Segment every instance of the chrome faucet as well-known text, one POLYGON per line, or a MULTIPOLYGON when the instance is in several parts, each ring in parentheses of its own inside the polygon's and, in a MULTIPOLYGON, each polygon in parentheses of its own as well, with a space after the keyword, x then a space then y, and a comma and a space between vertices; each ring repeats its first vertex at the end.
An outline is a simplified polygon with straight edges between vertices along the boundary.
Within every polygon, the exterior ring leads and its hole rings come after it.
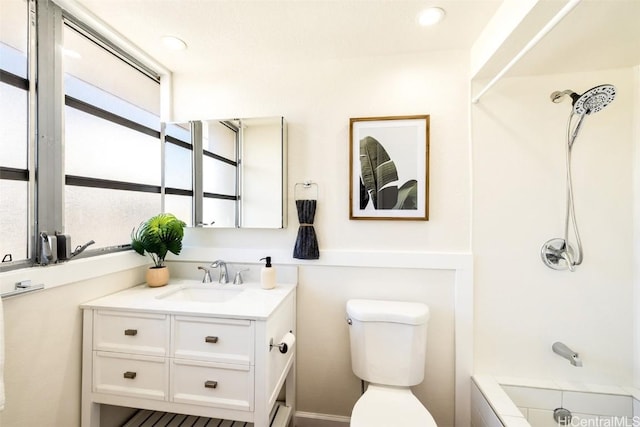
POLYGON ((236 285, 240 285, 244 283, 244 279, 243 278, 242 273, 251 270, 248 268, 244 269, 242 269, 237 271, 234 278, 233 284, 236 285))
POLYGON ((582 362, 578 354, 572 350, 567 346, 563 343, 559 342, 555 342, 552 346, 552 350, 557 354, 570 361, 571 365, 578 367, 582 367, 582 362))
POLYGON ((209 266, 212 268, 219 268, 219 278, 218 282, 221 284, 227 284, 228 282, 228 272, 226 263, 222 260, 216 260, 209 266))
POLYGON ((211 283, 212 281, 212 280, 209 269, 202 266, 198 266, 197 268, 204 271, 204 277, 203 275, 202 283, 211 283))

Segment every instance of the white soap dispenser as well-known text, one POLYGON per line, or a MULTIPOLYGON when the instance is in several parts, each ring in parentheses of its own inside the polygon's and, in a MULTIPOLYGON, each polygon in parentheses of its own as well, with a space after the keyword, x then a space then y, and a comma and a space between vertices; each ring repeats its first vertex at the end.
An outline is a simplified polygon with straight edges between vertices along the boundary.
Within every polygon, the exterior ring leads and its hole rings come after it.
POLYGON ((268 256, 260 259, 261 260, 266 260, 266 264, 261 270, 261 285, 263 289, 271 289, 275 288, 276 284, 276 275, 275 268, 272 267, 271 261, 271 257, 268 256))

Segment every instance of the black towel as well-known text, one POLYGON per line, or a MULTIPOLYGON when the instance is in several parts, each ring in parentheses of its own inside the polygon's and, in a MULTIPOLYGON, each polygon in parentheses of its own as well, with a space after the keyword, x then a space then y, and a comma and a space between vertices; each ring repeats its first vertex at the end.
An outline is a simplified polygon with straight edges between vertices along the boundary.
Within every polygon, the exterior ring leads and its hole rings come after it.
POLYGON ((293 257, 299 259, 319 259, 319 250, 315 230, 313 226, 317 200, 296 200, 296 206, 300 225, 295 244, 293 253, 293 257))

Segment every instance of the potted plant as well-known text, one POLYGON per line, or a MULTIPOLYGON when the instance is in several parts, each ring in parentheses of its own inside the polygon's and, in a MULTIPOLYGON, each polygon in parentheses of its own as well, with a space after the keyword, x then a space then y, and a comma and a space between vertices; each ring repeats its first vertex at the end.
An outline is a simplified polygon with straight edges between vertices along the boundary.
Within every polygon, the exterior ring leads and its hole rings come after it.
POLYGON ((165 258, 168 252, 178 255, 181 251, 184 232, 185 223, 169 213, 161 213, 140 224, 137 230, 134 228, 131 234, 131 245, 134 250, 141 255, 148 254, 153 261, 154 265, 147 270, 146 276, 147 284, 152 287, 164 286, 169 282, 169 271, 165 264, 165 258))

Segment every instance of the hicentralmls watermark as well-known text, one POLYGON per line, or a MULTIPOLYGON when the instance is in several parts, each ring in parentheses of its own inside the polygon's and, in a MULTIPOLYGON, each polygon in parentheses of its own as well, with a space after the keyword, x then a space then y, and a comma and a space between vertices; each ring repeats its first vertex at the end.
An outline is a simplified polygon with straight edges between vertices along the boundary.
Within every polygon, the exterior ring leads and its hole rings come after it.
POLYGON ((610 416, 589 418, 575 417, 571 417, 570 426, 575 427, 640 427, 640 416, 626 417, 610 416))

